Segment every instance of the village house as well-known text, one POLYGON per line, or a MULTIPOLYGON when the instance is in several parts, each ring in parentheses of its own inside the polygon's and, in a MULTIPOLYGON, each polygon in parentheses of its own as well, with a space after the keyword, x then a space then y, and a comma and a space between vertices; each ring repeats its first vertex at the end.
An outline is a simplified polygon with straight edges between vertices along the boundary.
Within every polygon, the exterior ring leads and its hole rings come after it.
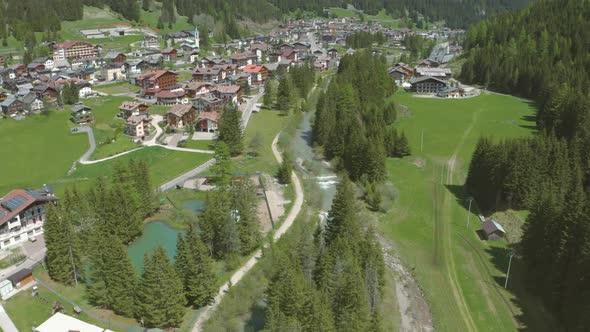
POLYGON ((197 123, 195 127, 195 131, 202 132, 206 132, 213 133, 217 132, 218 128, 218 124, 220 115, 218 111, 207 111, 203 112, 200 112, 197 118, 197 123))
POLYGON ((253 85, 264 84, 265 81, 268 75, 268 70, 264 65, 250 64, 252 65, 247 65, 243 68, 243 72, 250 74, 252 78, 251 80, 251 84, 253 85))
POLYGON ((18 99, 14 96, 10 96, 3 102, 0 105, 2 112, 5 116, 11 116, 24 112, 25 108, 23 107, 25 106, 23 101, 18 99))
POLYGON ((196 110, 200 113, 204 112, 208 112, 219 111, 223 109, 224 104, 223 100, 211 94, 206 95, 202 95, 192 99, 192 103, 196 110))
POLYGON ((278 58, 278 62, 281 62, 285 60, 289 60, 291 62, 297 62, 298 60, 298 56, 297 52, 293 49, 287 49, 283 51, 282 52, 278 58))
POLYGON ((261 62, 268 61, 268 60, 267 56, 270 49, 271 49, 269 45, 265 43, 259 42, 255 42, 250 45, 250 51, 256 55, 257 61, 257 62, 261 62))
POLYGON ((113 63, 122 64, 126 62, 127 58, 128 57, 124 54, 119 52, 114 51, 110 51, 104 56, 104 60, 108 63, 113 63))
POLYGON ((448 86, 448 87, 442 89, 442 90, 438 91, 437 95, 438 97, 447 98, 457 98, 464 97, 467 95, 466 91, 463 87, 459 86, 448 86))
POLYGON ((127 61, 123 64, 125 68, 125 73, 129 76, 134 76, 136 77, 140 75, 143 70, 147 69, 147 65, 145 61, 141 59, 136 59, 138 60, 129 60, 127 61))
POLYGON ((18 292, 18 290, 30 284, 34 281, 32 274, 32 270, 28 268, 24 268, 17 271, 10 275, 4 280, 0 282, 0 294, 3 300, 9 299, 10 297, 18 292))
POLYGON ((44 109, 44 105, 43 101, 39 99, 35 93, 31 91, 20 98, 20 100, 22 100, 24 107, 25 110, 30 113, 36 113, 41 111, 44 109))
POLYGON ((126 121, 126 128, 125 133, 130 136, 142 138, 142 139, 150 133, 151 125, 152 118, 146 113, 141 113, 143 114, 131 115, 126 121))
POLYGON ((192 76, 193 81, 198 82, 202 82, 217 83, 223 81, 225 78, 225 72, 223 68, 219 66, 215 66, 210 68, 209 67, 201 68, 197 68, 193 71, 192 76))
POLYGON ((74 104, 71 111, 72 119, 71 117, 72 122, 73 122, 79 125, 81 124, 85 124, 90 123, 94 121, 92 110, 91 108, 86 106, 79 102, 75 104, 74 104))
POLYGON ((99 47, 88 42, 72 40, 67 40, 61 43, 57 43, 53 45, 53 60, 62 60, 72 58, 79 58, 98 57, 99 53, 99 47))
POLYGON ((166 62, 175 62, 177 59, 178 51, 174 48, 169 48, 162 51, 163 60, 166 62))
POLYGON ((257 55, 253 53, 249 52, 245 52, 243 53, 236 53, 231 56, 232 65, 233 64, 235 64, 240 67, 252 64, 253 63, 257 60, 257 55))
POLYGON ((197 116, 197 111, 193 104, 178 104, 173 106, 172 106, 166 115, 167 119, 168 126, 172 128, 182 128, 186 125, 192 124, 195 120, 197 116))
POLYGON ((184 90, 186 91, 186 95, 190 98, 194 98, 199 96, 202 95, 209 94, 214 86, 216 86, 212 84, 207 82, 189 82, 186 86, 184 90))
POLYGON ((450 68, 437 68, 421 67, 417 67, 415 70, 415 76, 418 77, 428 76, 436 78, 443 80, 447 80, 451 78, 452 76, 452 72, 450 68))
POLYGON ((125 101, 119 106, 120 114, 119 112, 120 116, 121 117, 126 119, 133 115, 137 115, 144 114, 148 112, 148 105, 144 103, 137 101, 125 101))
POLYGON ((211 91, 215 96, 220 99, 225 103, 233 103, 237 105, 242 102, 242 88, 238 85, 218 85, 211 91))
POLYGON ((43 224, 45 219, 46 205, 49 203, 56 204, 58 198, 54 196, 53 189, 49 186, 45 186, 39 190, 29 190, 17 189, 10 192, 0 199, 0 248, 5 249, 21 243, 33 238, 43 233, 43 224))
POLYGON ((402 63, 398 63, 391 68, 389 70, 389 74, 395 83, 399 86, 403 83, 408 81, 412 76, 414 72, 412 68, 402 63))
POLYGON ((144 36, 141 44, 142 48, 148 48, 155 49, 159 47, 160 46, 158 36, 150 33, 144 33, 144 36))
POLYGON ((101 72, 101 78, 105 81, 118 81, 125 80, 126 78, 125 71, 125 67, 123 63, 112 63, 106 65, 102 67, 101 72))
POLYGON ((144 90, 155 89, 169 89, 174 87, 177 83, 177 74, 173 72, 165 70, 153 70, 142 74, 137 80, 137 84, 144 90))
POLYGON ((420 77, 415 77, 410 80, 411 88, 412 91, 421 94, 436 94, 440 91, 447 87, 447 82, 443 80, 434 77, 426 76, 420 77))
POLYGON ((174 90, 162 90, 156 93, 156 99, 157 99, 156 103, 159 105, 171 105, 183 103, 183 104, 188 103, 188 99, 184 99, 185 93, 183 89, 176 89, 174 90))

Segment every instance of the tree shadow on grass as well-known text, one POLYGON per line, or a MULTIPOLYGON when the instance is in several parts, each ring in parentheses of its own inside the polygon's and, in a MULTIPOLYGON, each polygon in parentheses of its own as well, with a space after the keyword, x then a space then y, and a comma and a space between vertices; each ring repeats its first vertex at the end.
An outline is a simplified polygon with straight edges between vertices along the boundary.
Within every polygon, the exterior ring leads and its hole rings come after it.
MULTIPOLYGON (((512 305, 520 309, 520 313, 511 312, 520 325, 518 331, 528 332, 563 331, 559 326, 554 319, 554 315, 545 307, 540 298, 534 295, 528 286, 526 278, 526 266, 522 258, 514 255, 510 267, 510 271, 507 289, 513 296, 509 299, 504 295, 500 295, 504 301, 510 301, 512 305)), ((503 247, 497 246, 490 246, 485 252, 491 256, 491 261, 499 272, 500 270, 502 275, 495 275, 493 278, 496 283, 495 287, 500 291, 506 285, 506 274, 509 262, 509 254, 514 251, 514 246, 503 247)))
POLYGON ((265 323, 265 312, 266 304, 262 301, 258 301, 252 306, 251 310, 251 314, 249 318, 245 323, 244 330, 246 332, 250 332, 259 331, 264 329, 265 323))

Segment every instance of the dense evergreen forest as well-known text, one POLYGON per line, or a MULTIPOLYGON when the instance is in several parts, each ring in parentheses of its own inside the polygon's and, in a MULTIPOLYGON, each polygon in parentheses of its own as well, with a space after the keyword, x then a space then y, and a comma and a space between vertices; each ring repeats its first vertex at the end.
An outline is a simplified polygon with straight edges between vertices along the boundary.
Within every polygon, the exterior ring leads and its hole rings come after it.
POLYGON ((479 140, 471 162, 465 188, 476 197, 480 207, 487 211, 509 208, 527 209, 531 212, 524 227, 524 235, 518 250, 526 260, 530 289, 542 297, 567 331, 583 331, 590 325, 590 297, 590 133, 589 128, 590 92, 590 3, 586 0, 557 0, 539 2, 517 13, 500 16, 480 23, 469 29, 465 43, 467 60, 461 73, 465 80, 486 85, 495 90, 519 94, 534 100, 538 107, 536 123, 539 134, 532 139, 519 139, 497 142, 486 137, 479 140))
POLYGON ((381 250, 371 231, 367 230, 360 217, 358 203, 354 194, 353 186, 347 179, 343 179, 339 186, 325 225, 319 224, 315 232, 310 225, 305 229, 297 245, 297 250, 286 251, 272 250, 273 270, 266 293, 267 299, 265 331, 273 332, 292 331, 369 331, 373 332, 382 331, 381 318, 385 267, 381 250))
POLYGON ((387 127, 395 121, 396 113, 393 103, 386 103, 385 99, 396 91, 393 83, 387 73, 387 64, 384 57, 374 56, 367 50, 361 50, 352 55, 347 55, 342 58, 336 75, 330 84, 326 92, 321 94, 318 100, 312 134, 312 140, 315 145, 323 148, 325 157, 333 162, 338 170, 345 170, 353 181, 364 180, 371 182, 382 182, 386 177, 385 160, 388 154, 385 143, 387 127))

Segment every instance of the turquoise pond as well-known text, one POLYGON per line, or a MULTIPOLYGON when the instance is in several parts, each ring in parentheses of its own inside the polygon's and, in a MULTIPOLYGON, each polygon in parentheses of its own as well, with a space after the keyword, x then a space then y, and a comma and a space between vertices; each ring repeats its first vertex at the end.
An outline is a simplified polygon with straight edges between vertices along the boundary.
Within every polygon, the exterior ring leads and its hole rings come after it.
POLYGON ((188 210, 193 211, 198 213, 203 211, 205 207, 205 202, 201 200, 188 200, 183 203, 183 208, 188 210))
POLYGON ((142 236, 132 243, 128 248, 129 255, 133 263, 139 272, 141 272, 143 268, 144 253, 150 253, 158 246, 163 246, 167 253, 169 258, 173 261, 176 251, 177 236, 181 231, 173 228, 161 221, 156 221, 148 224, 144 227, 142 236))
MULTIPOLYGON (((150 253, 158 246, 163 246, 172 262, 176 252, 177 235, 182 231, 171 227, 162 221, 154 221, 145 225, 142 236, 132 243, 128 248, 128 253, 134 265, 139 272, 141 272, 143 268, 143 260, 145 253, 150 253)), ((203 211, 205 206, 205 202, 201 200, 188 200, 183 202, 182 203, 182 208, 191 211, 198 213, 203 211)))

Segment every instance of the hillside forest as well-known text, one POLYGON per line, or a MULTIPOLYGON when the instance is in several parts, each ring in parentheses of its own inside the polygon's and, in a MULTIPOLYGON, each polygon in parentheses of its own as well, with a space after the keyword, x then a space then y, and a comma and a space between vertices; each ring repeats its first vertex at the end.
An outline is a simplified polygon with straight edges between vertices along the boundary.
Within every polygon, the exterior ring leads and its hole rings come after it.
POLYGON ((590 309, 590 203, 590 96, 590 22, 590 2, 575 0, 539 1, 539 2, 516 13, 496 17, 482 22, 469 29, 465 43, 467 61, 463 64, 462 79, 468 82, 480 84, 497 91, 514 93, 533 100, 537 104, 536 127, 538 135, 530 139, 517 139, 498 142, 483 136, 478 143, 470 165, 466 188, 476 199, 482 209, 489 212, 509 208, 530 210, 522 241, 515 249, 526 260, 530 289, 542 298, 554 312, 567 331, 584 331, 590 324, 588 313, 590 309))

